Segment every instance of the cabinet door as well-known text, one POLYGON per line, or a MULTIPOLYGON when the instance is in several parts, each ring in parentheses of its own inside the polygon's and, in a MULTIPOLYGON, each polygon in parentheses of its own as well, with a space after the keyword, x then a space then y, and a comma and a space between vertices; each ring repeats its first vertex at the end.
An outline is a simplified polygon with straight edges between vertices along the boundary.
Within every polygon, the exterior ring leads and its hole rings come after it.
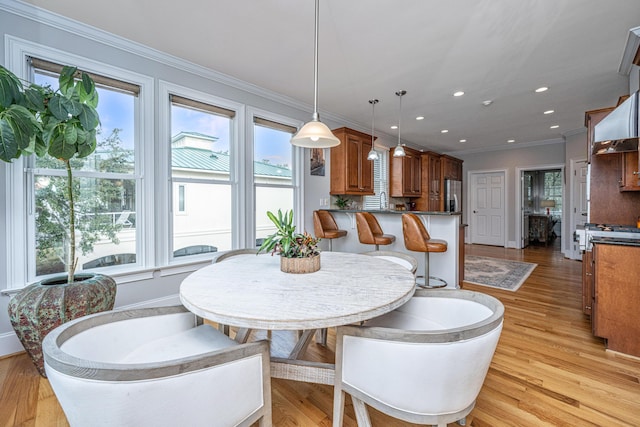
POLYGON ((430 165, 429 169, 430 181, 430 186, 429 190, 430 194, 430 211, 440 211, 444 209, 441 205, 441 196, 440 191, 441 179, 440 181, 441 169, 440 171, 441 165, 440 158, 434 157, 430 157, 430 165))
POLYGON ((583 307, 582 309, 584 314, 591 315, 592 313, 594 279, 593 276, 593 254, 590 250, 583 253, 582 260, 582 297, 583 307))
POLYGON ((419 154, 411 157, 412 181, 412 194, 419 196, 421 193, 421 160, 419 154))
POLYGON ((374 190, 373 179, 373 162, 367 159, 368 154, 372 148, 372 144, 370 140, 361 140, 359 157, 360 165, 359 169, 360 171, 360 190, 364 192, 373 194, 374 190))
POLYGON ((360 168, 361 160, 360 162, 361 143, 360 139, 354 136, 348 135, 346 142, 346 173, 347 177, 346 184, 348 191, 356 192, 360 190, 360 177, 361 175, 360 168))
POLYGON ((638 172, 640 169, 638 159, 639 161, 638 150, 633 152, 624 152, 621 159, 621 172, 620 191, 640 191, 639 176, 638 172))

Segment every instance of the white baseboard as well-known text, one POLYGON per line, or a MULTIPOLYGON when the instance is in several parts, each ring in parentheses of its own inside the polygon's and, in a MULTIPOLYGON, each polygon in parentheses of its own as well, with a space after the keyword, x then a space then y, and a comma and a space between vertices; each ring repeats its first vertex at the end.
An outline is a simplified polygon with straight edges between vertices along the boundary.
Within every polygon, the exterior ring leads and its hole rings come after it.
POLYGON ((516 246, 516 241, 508 241, 507 244, 507 248, 518 248, 517 244, 516 246))
MULTIPOLYGON (((7 356, 18 353, 24 352, 24 348, 14 332, 7 332, 0 335, 0 357, 7 356)), ((175 294, 155 299, 118 307, 115 309, 128 309, 176 305, 180 304, 179 294, 175 294)))

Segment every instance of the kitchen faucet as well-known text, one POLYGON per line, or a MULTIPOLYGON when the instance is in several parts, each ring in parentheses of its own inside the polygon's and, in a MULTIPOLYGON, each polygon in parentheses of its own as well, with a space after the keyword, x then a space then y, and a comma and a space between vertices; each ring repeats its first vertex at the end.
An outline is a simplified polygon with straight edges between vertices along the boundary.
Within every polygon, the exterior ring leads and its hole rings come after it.
POLYGON ((386 208, 387 204, 386 196, 386 192, 382 191, 380 193, 380 210, 382 210, 386 208))

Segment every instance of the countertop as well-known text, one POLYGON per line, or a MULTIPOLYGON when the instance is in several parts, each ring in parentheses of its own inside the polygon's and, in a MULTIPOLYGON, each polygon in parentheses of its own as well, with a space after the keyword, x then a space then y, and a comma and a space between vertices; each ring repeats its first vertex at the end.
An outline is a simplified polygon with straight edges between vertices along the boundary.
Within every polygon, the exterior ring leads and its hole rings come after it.
POLYGON ((332 212, 352 213, 361 212, 368 212, 374 214, 397 214, 412 213, 420 215, 430 215, 453 216, 458 216, 462 215, 462 212, 452 212, 430 211, 406 211, 388 210, 382 209, 374 210, 358 209, 360 210, 346 209, 323 209, 332 212))

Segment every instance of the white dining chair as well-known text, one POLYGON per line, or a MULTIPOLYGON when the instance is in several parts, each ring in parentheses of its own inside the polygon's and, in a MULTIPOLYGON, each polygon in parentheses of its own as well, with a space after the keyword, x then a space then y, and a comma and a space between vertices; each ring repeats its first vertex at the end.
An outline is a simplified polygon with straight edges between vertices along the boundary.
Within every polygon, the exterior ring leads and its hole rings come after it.
POLYGON ((105 312, 77 319, 59 326, 46 336, 43 345, 46 373, 55 394, 71 426, 116 426, 121 427, 168 426, 250 426, 257 422, 262 427, 271 426, 270 356, 268 342, 262 341, 245 344, 239 344, 199 319, 182 306, 166 307, 105 312))
MULTIPOLYGON (((378 257, 387 261, 389 261, 402 266, 410 271, 415 275, 418 265, 417 260, 410 255, 401 252, 393 251, 378 250, 376 251, 372 251, 360 253, 363 255, 378 257)), ((328 332, 326 328, 317 330, 316 335, 316 343, 325 346, 327 345, 327 338, 328 332)))
POLYGON ((498 300, 485 294, 463 290, 443 289, 417 289, 413 298, 403 306, 385 315, 365 322, 364 326, 341 326, 337 327, 333 427, 342 427, 345 395, 351 395, 358 426, 363 427, 371 426, 366 404, 392 417, 411 423, 443 426, 456 421, 463 425, 466 417, 472 410, 485 378, 502 330, 504 307, 498 300))

